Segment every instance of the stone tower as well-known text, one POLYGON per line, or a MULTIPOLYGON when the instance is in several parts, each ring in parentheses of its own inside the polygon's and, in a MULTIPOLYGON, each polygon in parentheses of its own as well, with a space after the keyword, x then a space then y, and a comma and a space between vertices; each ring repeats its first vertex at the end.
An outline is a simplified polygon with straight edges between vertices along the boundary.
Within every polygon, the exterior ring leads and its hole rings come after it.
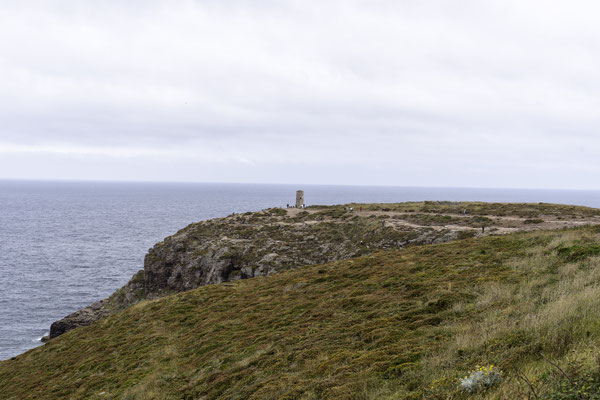
POLYGON ((304 191, 302 190, 298 190, 296 193, 296 208, 300 208, 304 206, 304 191))

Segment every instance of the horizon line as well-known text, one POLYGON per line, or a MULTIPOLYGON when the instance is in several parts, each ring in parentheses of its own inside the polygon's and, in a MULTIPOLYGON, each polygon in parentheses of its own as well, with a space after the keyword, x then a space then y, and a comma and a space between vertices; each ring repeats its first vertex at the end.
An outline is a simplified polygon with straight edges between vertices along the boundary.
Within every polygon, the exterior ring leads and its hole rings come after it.
POLYGON ((514 190, 537 191, 571 191, 594 192, 600 192, 600 189, 580 188, 550 188, 546 187, 542 188, 522 187, 462 186, 420 186, 409 185, 405 186, 392 184, 382 185, 355 184, 317 183, 291 183, 269 182, 236 182, 214 181, 180 181, 126 180, 100 179, 80 179, 58 178, 49 179, 29 178, 10 178, 0 177, 0 182, 19 182, 42 183, 82 183, 145 184, 156 184, 211 185, 256 185, 275 186, 279 185, 284 186, 327 186, 350 187, 379 188, 401 188, 424 189, 448 189, 481 190, 514 190))

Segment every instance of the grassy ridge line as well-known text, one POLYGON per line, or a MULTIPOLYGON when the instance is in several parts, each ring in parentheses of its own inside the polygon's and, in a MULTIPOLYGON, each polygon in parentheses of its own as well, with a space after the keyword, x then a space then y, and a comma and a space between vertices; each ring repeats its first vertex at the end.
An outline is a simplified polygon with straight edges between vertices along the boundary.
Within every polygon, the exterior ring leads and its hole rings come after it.
MULTIPOLYGON (((463 210, 467 210, 469 215, 500 216, 537 217, 543 215, 569 218, 576 217, 582 218, 596 216, 600 215, 600 209, 583 206, 547 203, 508 203, 468 201, 455 202, 451 201, 423 201, 421 202, 385 203, 352 203, 345 206, 352 206, 357 210, 360 206, 366 211, 375 211, 413 213, 417 212, 432 213, 460 214, 463 210)), ((333 206, 315 206, 322 209, 336 210, 343 209, 344 206, 335 205, 333 206)))
MULTIPOLYGON (((48 344, 0 364, 0 391, 6 399, 96 399, 115 398, 138 399, 297 399, 467 398, 456 382, 477 364, 496 364, 508 371, 516 368, 535 382, 539 393, 551 393, 559 380, 539 353, 577 369, 578 373, 598 373, 595 357, 600 331, 598 312, 600 308, 600 253, 598 229, 590 227, 558 231, 542 231, 476 239, 384 252, 360 258, 292 270, 276 275, 205 287, 153 301, 145 301, 91 326, 71 331, 48 344)), ((506 379, 500 386, 474 398, 517 398, 528 389, 514 379, 506 379)))

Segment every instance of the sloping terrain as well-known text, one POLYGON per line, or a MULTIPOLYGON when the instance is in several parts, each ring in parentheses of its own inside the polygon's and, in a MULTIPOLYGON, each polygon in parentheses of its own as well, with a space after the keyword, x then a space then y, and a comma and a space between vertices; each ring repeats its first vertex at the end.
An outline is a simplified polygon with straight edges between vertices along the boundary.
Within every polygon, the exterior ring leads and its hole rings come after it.
POLYGON ((41 347, 0 364, 0 392, 5 399, 443 399, 492 398, 506 399, 539 398, 564 399, 599 398, 600 288, 600 234, 597 227, 576 228, 480 237, 444 243, 377 252, 367 256, 293 269, 270 276, 206 286, 155 300, 145 300, 90 326, 70 331, 41 347), (492 366, 503 371, 501 380, 487 389, 468 393, 458 383, 479 366, 492 366))
POLYGON ((233 215, 192 224, 154 246, 145 257, 144 269, 138 272, 127 285, 117 291, 108 299, 99 301, 52 324, 49 334, 52 338, 78 326, 84 326, 144 299, 151 299, 196 288, 205 285, 267 275, 306 265, 323 263, 365 255, 381 249, 395 249, 413 245, 445 242, 460 238, 537 229, 552 229, 600 223, 600 210, 584 207, 547 204, 521 204, 454 202, 413 202, 392 204, 354 204, 338 206, 315 206, 304 209, 274 209, 233 215))

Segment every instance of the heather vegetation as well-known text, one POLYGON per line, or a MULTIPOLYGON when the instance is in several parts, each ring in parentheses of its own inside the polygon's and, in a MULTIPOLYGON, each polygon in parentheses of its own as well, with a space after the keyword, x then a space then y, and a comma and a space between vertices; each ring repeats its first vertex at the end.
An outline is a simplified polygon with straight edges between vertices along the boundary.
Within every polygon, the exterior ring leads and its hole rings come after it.
MULTIPOLYGON (((0 392, 8 399, 406 399, 600 399, 600 229, 595 225, 565 229, 543 230, 467 238, 446 243, 382 250, 363 256, 288 270, 277 274, 205 286, 159 299, 142 301, 90 326, 76 329, 14 359, 0 362, 0 392)), ((533 216, 534 205, 522 218, 557 215, 547 208, 533 216)), ((502 205, 479 214, 492 218, 502 205)), ((376 210, 391 215, 395 210, 376 210)), ((334 207, 322 212, 338 212, 334 207)))
MULTIPOLYGON (((433 201, 418 202, 394 203, 386 204, 382 203, 372 204, 355 204, 354 208, 362 206, 364 210, 379 211, 414 212, 458 214, 466 210, 468 215, 505 216, 513 216, 534 218, 543 215, 571 218, 576 217, 582 218, 600 215, 600 209, 578 206, 564 205, 545 203, 503 203, 469 202, 433 201)), ((329 206, 334 208, 337 206, 329 206)))

